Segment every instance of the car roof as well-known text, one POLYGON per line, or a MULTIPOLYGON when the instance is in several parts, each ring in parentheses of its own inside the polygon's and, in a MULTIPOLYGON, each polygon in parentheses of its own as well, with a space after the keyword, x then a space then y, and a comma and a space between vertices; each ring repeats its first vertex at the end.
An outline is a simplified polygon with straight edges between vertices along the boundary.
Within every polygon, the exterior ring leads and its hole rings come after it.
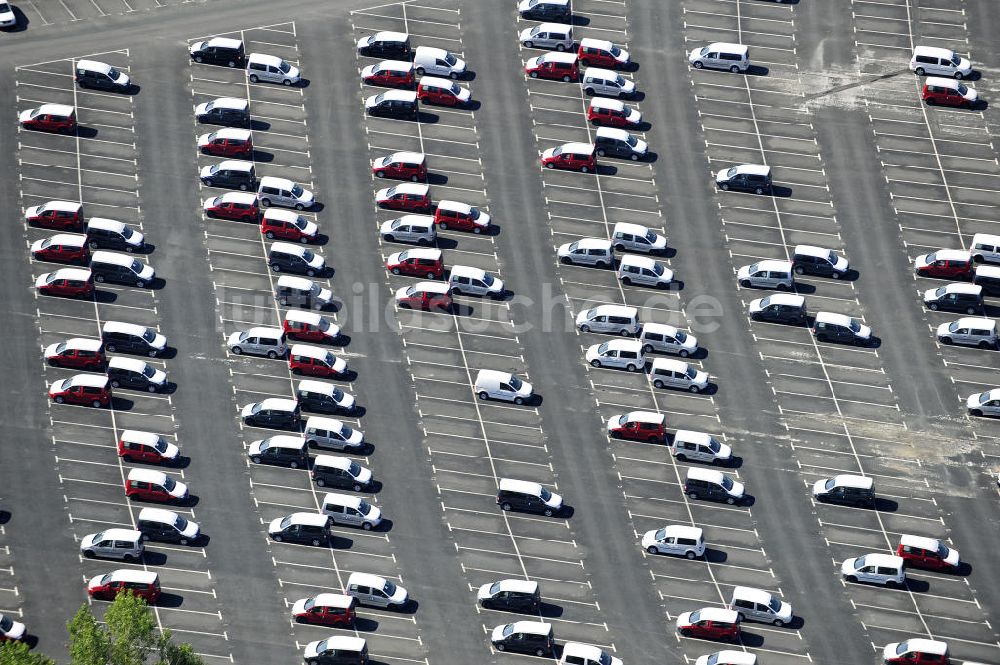
POLYGON ((97 263, 111 263, 122 266, 131 266, 137 259, 131 255, 101 250, 93 253, 92 258, 92 262, 97 263))
MULTIPOLYGON (((283 221, 296 221, 301 215, 297 212, 290 210, 271 207, 265 210, 263 216, 266 219, 271 219, 283 221)), ((251 194, 252 198, 256 198, 256 194, 251 194)))
POLYGON ((401 69, 408 71, 413 69, 412 63, 408 61, 396 60, 383 60, 373 66, 378 70, 384 69, 397 70, 401 69))
POLYGON ((528 633, 540 635, 548 635, 552 633, 552 624, 537 621, 521 620, 513 623, 513 630, 517 633, 528 633))
POLYGON ((745 45, 725 42, 714 42, 708 45, 709 49, 722 51, 742 53, 748 53, 749 47, 745 45))
POLYGON ((409 39, 409 35, 406 33, 395 31, 379 31, 370 36, 381 41, 405 41, 409 39))
POLYGON ((498 580, 499 590, 504 591, 509 591, 533 594, 538 591, 538 582, 532 580, 510 579, 498 580))
POLYGON ((293 255, 302 256, 309 248, 304 247, 299 244, 294 244, 287 242, 273 242, 269 250, 293 255))
POLYGON ((250 130, 230 127, 224 127, 213 132, 217 138, 229 138, 247 140, 251 139, 252 133, 250 130))
POLYGON ((717 663, 727 665, 755 665, 757 661, 757 655, 749 652, 726 649, 716 653, 717 659, 717 663))
POLYGON ((621 316, 634 317, 638 316, 638 311, 635 307, 623 305, 611 304, 602 304, 594 307, 588 310, 596 315, 617 315, 621 316))
POLYGON ((631 265, 644 268, 651 268, 656 264, 656 260, 650 257, 633 254, 625 254, 620 257, 619 265, 631 265))
POLYGON ((67 347, 83 350, 96 351, 100 350, 103 344, 100 339, 78 338, 71 338, 65 341, 67 347))
POLYGON ((449 52, 445 49, 427 46, 420 46, 416 47, 415 60, 421 55, 426 55, 437 58, 442 57, 449 52))
POLYGON ((663 369, 680 372, 686 372, 690 366, 688 362, 667 358, 656 358, 653 362, 653 369, 663 369))
MULTIPOLYGON (((621 111, 624 109, 625 105, 621 100, 601 97, 592 97, 589 103, 591 108, 606 108, 621 111)), ((611 128, 605 127, 600 129, 613 129, 611 128)))
POLYGON ((665 414, 646 411, 631 411, 626 414, 626 419, 631 421, 661 424, 665 422, 665 414))
POLYGON ((450 292, 450 285, 445 282, 420 281, 414 285, 415 290, 431 293, 436 293, 445 294, 450 292))
POLYGON ((320 513, 304 512, 297 512, 287 516, 291 518, 292 523, 312 525, 315 526, 326 526, 328 522, 328 516, 320 513))
POLYGON ((256 62, 276 66, 280 65, 283 61, 281 58, 272 55, 260 53, 251 53, 248 57, 248 62, 256 62))
POLYGON ((610 239, 600 238, 587 237, 577 240, 578 247, 583 248, 600 248, 611 249, 611 243, 610 239))
POLYGON ((403 182, 385 189, 395 189, 398 194, 400 192, 405 193, 413 193, 422 195, 426 195, 429 191, 429 185, 425 183, 403 182))
POLYGON ((313 460, 313 466, 314 468, 319 466, 339 468, 345 470, 349 468, 352 462, 350 458, 340 456, 326 455, 317 455, 313 460))
POLYGON ((593 38, 583 38, 580 42, 580 47, 593 47, 605 49, 610 49, 613 45, 612 41, 593 38))
POLYGON ((120 439, 123 441, 129 441, 143 443, 150 445, 155 444, 160 438, 159 434, 137 430, 123 430, 120 435, 120 439))
POLYGON ((438 86, 450 89, 456 82, 446 78, 430 76, 423 76, 418 80, 418 84, 424 84, 438 86))
POLYGON ((348 585, 353 584, 373 586, 381 588, 387 580, 380 576, 368 573, 358 572, 352 572, 348 579, 348 585))
MULTIPOLYGON (((247 329, 245 332, 249 335, 282 335, 284 331, 281 328, 272 326, 257 326, 247 329)), ((289 310, 290 312, 294 310, 289 310)))
POLYGON ((137 372, 143 372, 148 364, 145 361, 134 358, 128 358, 120 356, 115 356, 109 359, 108 364, 108 368, 120 368, 137 372))
POLYGON ((938 259, 962 261, 971 261, 971 256, 970 252, 966 250, 950 249, 941 249, 931 253, 938 259))
POLYGON ((773 597, 771 593, 763 590, 749 587, 737 586, 733 590, 733 598, 741 598, 749 600, 762 604, 768 604, 773 597))
MULTIPOLYGON (((593 645, 577 642, 566 642, 563 647, 563 660, 568 656, 576 656, 583 657, 590 661, 599 662, 602 653, 602 649, 593 645)), ((554 0, 546 0, 551 2, 554 0)))
POLYGON ((798 307, 804 306, 805 302, 805 298, 797 294, 775 293, 764 297, 769 300, 769 304, 773 304, 786 305, 798 307))
POLYGON ((113 579, 117 581, 121 581, 148 584, 152 584, 158 577, 156 572, 136 569, 118 569, 111 572, 113 579))
POLYGON ((866 476, 861 476, 846 474, 839 474, 841 475, 834 476, 833 479, 836 485, 864 489, 871 489, 874 485, 874 481, 872 477, 866 476))
POLYGON ((159 484, 163 483, 167 477, 165 473, 151 469, 139 468, 133 468, 129 470, 128 477, 129 480, 148 482, 159 484))
POLYGON ((940 544, 939 540, 931 538, 905 534, 900 537, 900 544, 906 546, 912 546, 927 550, 936 550, 940 544))
POLYGON ((996 321, 992 319, 984 317, 962 317, 953 322, 960 327, 967 327, 981 329, 995 330, 997 325, 996 321))
POLYGON ((904 563, 903 558, 895 555, 880 553, 869 553, 864 555, 866 562, 875 565, 887 565, 897 567, 901 567, 904 563))
POLYGON ((59 200, 53 200, 45 203, 40 206, 41 209, 46 209, 77 212, 82 206, 82 204, 78 202, 59 200))
POLYGON ((57 275, 63 279, 89 280, 91 276, 91 270, 86 268, 58 268, 51 273, 57 275))
POLYGON ((79 385, 95 387, 106 387, 109 381, 108 376, 97 374, 77 374, 69 378, 70 384, 73 385, 79 385))
POLYGON ((580 142, 569 142, 561 145, 563 152, 582 153, 591 153, 595 150, 593 144, 580 142))
POLYGON ((246 160, 225 160, 215 165, 220 168, 249 171, 254 168, 254 163, 246 160))
POLYGON ((499 488, 500 490, 534 494, 538 494, 542 486, 538 482, 520 480, 505 478, 501 478, 499 482, 499 488))
POLYGON ((416 92, 412 91, 391 89, 393 90, 387 90, 377 95, 373 95, 373 97, 383 96, 383 99, 396 100, 415 102, 417 98, 416 92))
POLYGON ((563 52, 553 51, 544 53, 539 60, 544 61, 567 63, 571 64, 577 61, 578 57, 576 52, 563 52))
POLYGON ((97 533, 101 533, 105 538, 118 539, 125 539, 138 540, 142 536, 141 532, 133 529, 119 528, 111 528, 97 533))
POLYGON ((259 402, 262 408, 269 408, 293 410, 298 406, 297 401, 293 399, 283 398, 266 398, 259 402))
POLYGON ((852 320, 852 317, 838 313, 824 312, 817 312, 815 315, 815 322, 831 323, 846 326, 848 326, 852 320))
POLYGON ((341 594, 333 593, 321 593, 316 595, 313 599, 316 605, 327 607, 348 607, 357 602, 353 597, 341 594))
POLYGON ((310 416, 307 420, 306 425, 306 429, 316 427, 331 430, 339 430, 344 427, 344 423, 338 419, 321 416, 310 416))
POLYGON ((771 171, 770 167, 765 165, 749 164, 744 164, 740 165, 737 165, 737 173, 742 173, 760 175, 769 175, 771 171))
POLYGON ((406 254, 408 258, 417 258, 439 260, 442 256, 442 250, 435 248, 414 247, 416 248, 404 250, 396 254, 406 254))
POLYGON ((910 638, 905 641, 911 651, 919 651, 925 653, 929 653, 942 655, 947 653, 947 643, 939 641, 922 638, 910 638))
POLYGON ((914 48, 913 55, 925 55, 935 57, 949 59, 955 54, 952 50, 944 48, 920 45, 916 45, 914 48))
POLYGON ((77 61, 76 65, 77 69, 83 69, 92 71, 96 71, 104 73, 108 73, 112 68, 109 64, 93 60, 82 59, 77 61))
POLYGON ((487 274, 485 270, 475 267, 460 265, 453 265, 450 269, 450 277, 459 276, 464 276, 473 277, 481 279, 487 274))
POLYGON ((323 358, 325 359, 330 352, 328 348, 307 344, 294 344, 291 348, 290 353, 294 356, 307 356, 315 358, 323 358))
POLYGON ((130 334, 141 335, 147 330, 147 328, 137 324, 108 320, 103 324, 102 331, 107 332, 125 332, 130 334))
POLYGON ((59 244, 82 246, 88 241, 85 235, 77 234, 60 233, 53 235, 48 238, 52 243, 59 244))
POLYGON ((290 189, 295 185, 295 182, 287 178, 272 176, 264 176, 260 178, 260 186, 266 185, 290 189))
POLYGON ((957 88, 962 82, 953 79, 940 77, 927 77, 925 80, 925 85, 932 85, 951 88, 957 88))
POLYGON ((147 519, 157 521, 172 523, 176 521, 177 513, 166 509, 150 507, 143 507, 138 516, 139 520, 147 519))
POLYGON ((449 200, 442 200, 437 203, 437 208, 441 209, 450 210, 467 214, 471 213, 472 206, 466 203, 449 200))
POLYGON ((106 230, 112 230, 117 232, 121 232, 125 228, 125 224, 119 221, 106 218, 94 217, 88 220, 87 224, 88 228, 98 228, 106 230))
POLYGON ((647 323, 643 323, 643 332, 649 332, 664 333, 673 336, 679 329, 672 325, 655 322, 649 322, 647 323))
POLYGON ((296 289, 311 290, 315 283, 313 281, 306 278, 289 275, 283 275, 278 278, 278 285, 296 289))
POLYGON ((981 294, 982 288, 980 285, 964 283, 950 283, 945 285, 946 292, 953 293, 958 293, 973 294, 977 295, 981 294))
POLYGON ((304 438, 300 436, 290 435, 275 435, 265 439, 268 443, 269 447, 277 447, 284 448, 301 449, 305 447, 306 443, 304 438))
MULTIPOLYGON (((335 385, 321 381, 305 379, 299 381, 297 385, 297 389, 312 392, 316 392, 333 393, 337 389, 335 385)), ((300 310, 288 310, 291 311, 302 311, 300 310)))
POLYGON ((386 156, 389 157, 394 161, 399 161, 420 163, 425 161, 426 157, 423 153, 404 151, 397 151, 386 156))
MULTIPOLYGON (((597 127, 595 134, 598 137, 605 137, 620 140, 627 140, 629 133, 623 129, 605 126, 597 127)), ((593 102, 599 100, 603 100, 603 98, 595 98, 592 99, 592 106, 594 106, 593 102)))
MULTIPOLYGON (((306 323, 312 325, 317 325, 321 322, 322 317, 319 313, 312 311, 297 309, 288 309, 284 317, 284 320, 289 321, 294 321, 306 323)), ((276 330, 280 332, 280 329, 274 329, 270 328, 267 330, 276 330)))
POLYGON ((620 231, 635 234, 644 235, 651 229, 642 225, 628 222, 617 222, 614 227, 614 231, 620 231))
POLYGON ((808 245, 796 245, 793 251, 795 255, 803 254, 813 256, 826 258, 829 254, 830 250, 828 249, 816 246, 808 245))
POLYGON ((334 503, 332 504, 343 505, 357 508, 363 499, 364 498, 358 496, 339 493, 328 492, 324 496, 322 502, 323 504, 334 503))
POLYGON ((72 106, 68 105, 47 103, 39 106, 38 109, 41 113, 46 113, 56 115, 62 115, 67 116, 73 114, 76 109, 72 106))
POLYGON ((248 102, 246 99, 230 97, 220 97, 207 102, 217 106, 222 106, 226 107, 244 109, 248 107, 248 102))
POLYGON ((665 535, 675 537, 687 537, 697 539, 701 539, 703 535, 703 529, 699 527, 684 525, 671 524, 664 527, 665 535))
MULTIPOLYGON (((627 339, 615 338, 606 342, 608 349, 627 350, 634 351, 638 350, 641 354, 643 344, 639 339, 627 339)), ((596 345, 600 346, 601 344, 596 345)))
POLYGON ((674 444, 678 441, 686 441, 694 443, 708 444, 712 437, 710 434, 704 432, 689 430, 677 430, 674 435, 674 444))
POLYGON ((686 477, 701 480, 717 483, 721 483, 724 477, 722 472, 715 470, 692 466, 687 469, 686 477))
POLYGON ((238 48, 242 47, 243 43, 241 40, 223 37, 214 37, 205 42, 208 45, 217 47, 230 48, 238 48))
POLYGON ((486 369, 479 369, 477 376, 477 380, 481 378, 484 379, 495 379, 499 381, 505 381, 509 380, 512 374, 508 372, 498 370, 486 369))
POLYGON ((786 260, 767 259, 756 262, 758 269, 773 270, 791 270, 792 266, 792 262, 786 260))
POLYGON ((564 30, 569 31, 573 29, 571 25, 553 22, 544 22, 534 26, 540 30, 550 31, 553 30, 564 30))

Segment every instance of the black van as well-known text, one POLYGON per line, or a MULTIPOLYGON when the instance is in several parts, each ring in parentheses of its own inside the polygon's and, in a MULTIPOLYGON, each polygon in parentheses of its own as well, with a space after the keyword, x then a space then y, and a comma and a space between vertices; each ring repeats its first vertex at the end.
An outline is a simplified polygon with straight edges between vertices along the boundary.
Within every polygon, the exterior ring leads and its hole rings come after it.
POLYGON ((284 307, 292 305, 321 310, 330 305, 332 300, 332 294, 329 289, 323 288, 311 280, 283 274, 278 280, 275 289, 275 300, 284 307))
POLYGON ((344 414, 351 415, 357 412, 356 404, 353 396, 347 394, 336 385, 318 381, 303 380, 298 383, 296 394, 296 398, 303 409, 311 412, 329 414, 344 414))
POLYGON ((200 178, 203 184, 210 187, 221 187, 246 191, 256 189, 256 177, 254 163, 241 160, 227 160, 220 163, 203 167, 200 173, 200 178))
POLYGON ((123 250, 129 253, 138 252, 144 252, 148 249, 146 245, 144 235, 121 222, 109 219, 94 217, 87 222, 87 236, 88 246, 91 250, 104 249, 116 249, 123 250))
POLYGON ((223 65, 230 67, 242 67, 245 63, 245 50, 243 41, 231 38, 215 37, 205 41, 199 41, 192 44, 189 50, 190 58, 196 62, 223 65))
POLYGON ((282 518, 276 518, 268 525, 269 536, 278 543, 283 541, 310 544, 314 546, 326 545, 329 541, 328 516, 318 513, 298 512, 282 518))
POLYGON ((551 656, 553 652, 554 644, 552 625, 548 623, 531 621, 520 621, 496 627, 491 636, 491 641, 495 649, 499 651, 509 651, 530 654, 540 657, 551 656))
POLYGON ((366 111, 370 116, 410 119, 415 119, 418 115, 418 103, 416 93, 402 90, 391 90, 370 97, 365 100, 366 111))
POLYGON ((101 338, 108 352, 132 353, 155 357, 164 351, 166 346, 166 338, 148 327, 109 320, 102 325, 101 338))
POLYGON ((381 57, 401 59, 411 59, 411 46, 408 34, 395 32, 384 31, 362 37, 357 44, 357 50, 359 55, 374 57, 381 57))
POLYGON ((149 285, 155 277, 155 272, 151 267, 131 256, 104 251, 98 251, 93 253, 91 260, 90 269, 96 282, 110 282, 131 285, 141 288, 149 285))
POLYGON ((1000 267, 994 266, 979 265, 976 269, 972 283, 981 287, 983 295, 992 296, 1000 295, 1000 267))
POLYGON ((540 605, 540 592, 538 583, 534 581, 515 579, 505 579, 492 583, 485 584, 478 590, 477 599, 480 605, 485 608, 518 612, 537 613, 540 605))
POLYGON ((813 488, 813 497, 819 501, 859 507, 874 507, 875 501, 874 480, 868 476, 840 475, 830 478, 817 480, 813 488))
POLYGON ((88 60, 79 60, 76 65, 75 74, 75 81, 80 87, 125 92, 131 90, 131 81, 128 75, 103 62, 88 60))
POLYGON ((244 99, 223 97, 196 106, 195 113, 198 122, 234 127, 249 128, 251 123, 251 117, 248 102, 244 99))
POLYGON ((546 488, 537 483, 533 482, 501 478, 495 502, 505 511, 512 510, 539 513, 548 517, 559 513, 563 507, 563 500, 561 496, 550 491, 546 488))
POLYGON ((143 540, 152 540, 162 542, 175 542, 181 545, 187 545, 197 542, 200 537, 200 528, 198 524, 192 522, 172 511, 152 507, 142 509, 138 515, 136 527, 142 534, 143 540))
POLYGON ((158 370, 141 360, 119 357, 112 357, 109 361, 105 372, 113 388, 128 388, 147 391, 153 393, 164 391, 167 385, 166 374, 162 370, 158 370))

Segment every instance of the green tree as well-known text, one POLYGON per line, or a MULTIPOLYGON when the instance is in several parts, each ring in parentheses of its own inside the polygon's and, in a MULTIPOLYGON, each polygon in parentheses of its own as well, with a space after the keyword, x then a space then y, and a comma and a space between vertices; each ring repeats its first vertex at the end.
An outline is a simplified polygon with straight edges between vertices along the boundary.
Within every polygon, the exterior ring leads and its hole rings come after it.
POLYGON ((25 643, 18 641, 10 642, 0 643, 0 665, 55 665, 54 661, 43 655, 32 652, 25 643))
POLYGON ((106 665, 109 661, 110 650, 109 637, 105 628, 98 623, 88 605, 84 603, 68 624, 70 661, 72 665, 106 665))

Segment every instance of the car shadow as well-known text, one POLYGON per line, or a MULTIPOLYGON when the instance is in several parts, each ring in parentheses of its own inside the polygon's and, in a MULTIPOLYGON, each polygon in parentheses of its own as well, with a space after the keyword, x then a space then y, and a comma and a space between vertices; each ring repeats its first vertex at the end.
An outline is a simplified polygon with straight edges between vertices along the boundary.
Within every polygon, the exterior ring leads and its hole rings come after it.
POLYGON ((728 559, 728 553, 724 551, 711 548, 706 548, 703 558, 706 562, 719 564, 720 563, 725 563, 728 559))
POLYGON ((648 151, 644 159, 639 160, 640 163, 656 163, 658 160, 658 153, 652 151, 648 151))
POLYGON ((751 507, 755 505, 756 501, 754 495, 745 494, 742 501, 738 501, 733 505, 738 505, 744 507, 751 507))
POLYGON ((873 335, 870 339, 869 343, 861 346, 868 348, 876 349, 881 347, 882 343, 881 338, 873 335))
POLYGON ((360 632, 375 632, 379 626, 379 622, 369 617, 364 617, 356 616, 354 624, 355 629, 360 632))
POLYGON ((160 277, 154 277, 154 279, 145 287, 151 290, 159 290, 163 289, 166 283, 164 279, 160 277))
POLYGON ((78 125, 75 134, 77 136, 80 138, 95 138, 98 134, 98 129, 91 127, 78 125))
POLYGON ((341 347, 345 347, 349 345, 352 339, 350 335, 342 333, 334 340, 330 340, 325 343, 335 346, 341 347))
POLYGON ((422 110, 419 110, 417 114, 416 118, 410 122, 416 122, 422 124, 437 124, 441 118, 436 114, 422 110))
POLYGON ((177 594, 166 592, 162 592, 159 597, 157 602, 154 605, 158 607, 169 608, 178 608, 182 606, 184 601, 183 597, 177 594))
POLYGON ((953 574, 957 576, 967 577, 967 576, 971 575, 973 567, 970 563, 962 561, 953 574))
MULTIPOLYGON (((547 602, 540 602, 537 610, 540 617, 545 618, 557 618, 563 616, 564 610, 561 606, 547 602)), ((498 610, 502 612, 506 610, 498 610)))
POLYGON ((330 536, 328 543, 329 547, 339 549, 350 549, 354 543, 354 539, 340 534, 330 536))
POLYGON ((30 22, 30 21, 26 14, 18 7, 11 5, 11 9, 15 16, 15 25, 0 28, 0 32, 14 33, 15 32, 22 32, 26 30, 30 22))
POLYGON ((134 96, 138 95, 141 91, 141 86, 131 82, 127 89, 123 90, 123 94, 134 96))
POLYGON ((252 161, 266 163, 274 161, 274 154, 255 149, 254 148, 252 155, 252 161))
POLYGON ((637 61, 632 60, 625 66, 621 67, 621 70, 627 72, 634 73, 640 70, 640 65, 637 61))
POLYGON ((790 198, 792 194, 792 189, 788 187, 777 185, 772 185, 771 192, 771 196, 777 198, 790 198))
POLYGON ((894 500, 882 497, 876 497, 874 502, 873 509, 879 512, 892 513, 896 512, 899 506, 898 502, 894 500))
POLYGON ((196 539, 188 543, 192 546, 205 547, 211 542, 211 537, 204 533, 200 533, 196 539))
POLYGON ((315 202, 312 206, 306 209, 306 212, 315 213, 322 212, 325 208, 325 204, 321 202, 315 202))
POLYGON ((189 494, 186 500, 177 502, 177 505, 181 505, 189 508, 197 506, 200 502, 200 498, 196 495, 189 494))
POLYGON ((445 185, 448 181, 448 177, 445 175, 437 173, 428 173, 426 180, 426 184, 431 185, 445 185))
POLYGON ((157 551, 151 551, 147 549, 144 552, 142 559, 142 563, 149 565, 164 565, 167 561, 167 556, 165 553, 157 551))
POLYGON ((769 75, 769 68, 764 66, 755 64, 751 64, 745 73, 745 75, 750 76, 755 76, 760 77, 769 75))
POLYGON ((805 626, 805 622, 803 617, 797 615, 792 617, 791 621, 788 623, 783 627, 792 630, 800 630, 805 626))
POLYGON ((175 469, 184 469, 189 467, 191 463, 191 457, 183 455, 178 455, 170 466, 175 469))
POLYGON ((377 494, 382 491, 383 485, 381 481, 376 480, 372 480, 367 492, 373 494, 377 494))
POLYGON ((983 316, 993 318, 1000 316, 1000 306, 997 306, 985 304, 983 307, 983 316))
POLYGON ((976 103, 969 106, 970 110, 981 112, 985 111, 989 108, 989 104, 984 99, 980 98, 976 103))
POLYGON ((597 175, 614 175, 618 173, 618 167, 611 164, 598 163, 594 172, 597 175))
POLYGON ((103 304, 114 303, 117 299, 117 295, 115 292, 95 289, 93 299, 96 303, 103 304))
POLYGON ((176 393, 178 387, 176 383, 169 380, 164 386, 162 390, 158 391, 158 394, 171 395, 176 393))
POLYGON ((39 643, 39 638, 35 635, 31 634, 26 631, 21 640, 28 648, 29 650, 36 649, 39 643))
POLYGON ((476 80, 477 76, 476 72, 467 68, 463 75, 458 77, 458 81, 469 82, 476 80))
POLYGON ((570 17, 569 24, 575 26, 585 26, 590 25, 591 21, 588 17, 577 14, 574 14, 570 17))
POLYGON ((553 515, 554 518, 565 519, 569 519, 573 517, 575 513, 575 510, 573 506, 566 504, 564 504, 561 510, 557 513, 553 515))
POLYGON ((111 399, 111 405, 115 411, 126 411, 131 410, 134 406, 134 401, 115 395, 111 399))
POLYGON ((927 580, 917 579, 908 576, 905 581, 905 587, 909 592, 916 593, 925 593, 930 590, 930 585, 927 580))
POLYGON ((367 412, 367 408, 363 406, 355 405, 355 406, 351 413, 347 415, 353 418, 362 419, 367 412))
POLYGON ((10 521, 12 514, 8 511, 4 510, 0 510, 0 525, 6 524, 10 521))

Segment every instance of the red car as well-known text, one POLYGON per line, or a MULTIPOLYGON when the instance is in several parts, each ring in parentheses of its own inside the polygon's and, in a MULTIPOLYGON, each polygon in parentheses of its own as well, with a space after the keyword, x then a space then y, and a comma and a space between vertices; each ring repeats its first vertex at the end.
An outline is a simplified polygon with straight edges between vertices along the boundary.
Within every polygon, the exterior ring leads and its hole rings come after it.
POLYGON ((918 256, 914 262, 914 268, 917 276, 953 279, 969 279, 975 267, 970 252, 962 250, 942 249, 932 253, 918 256))
POLYGON ((901 535, 896 554, 904 559, 906 565, 911 567, 950 572, 957 572, 961 567, 960 555, 958 551, 945 545, 937 539, 907 535, 901 535))
POLYGON ((613 127, 633 127, 642 124, 642 113, 626 105, 619 100, 600 97, 593 97, 590 102, 587 111, 587 118, 592 124, 613 127))
POLYGON ((491 219, 490 215, 468 204, 447 200, 438 202, 433 219, 441 230, 450 229, 465 231, 470 231, 477 234, 487 231, 490 227, 491 219))
POLYGON ((418 81, 417 92, 418 100, 422 103, 426 103, 450 106, 462 106, 471 102, 471 93, 469 89, 461 86, 449 79, 424 76, 418 81))
POLYGON ((607 430, 610 437, 642 441, 650 443, 661 443, 666 440, 665 415, 661 413, 634 411, 625 414, 612 416, 608 421, 607 430))
POLYGON ((205 214, 211 217, 216 217, 238 221, 256 222, 259 217, 260 211, 256 194, 241 192, 229 192, 225 194, 204 200, 203 207, 205 214))
POLYGON ((37 278, 35 285, 39 293, 46 295, 81 298, 91 298, 94 292, 94 283, 91 271, 85 268, 61 268, 55 271, 43 274, 37 278))
POLYGON ((345 626, 349 627, 354 626, 356 601, 355 597, 331 593, 322 593, 313 598, 306 598, 298 600, 293 604, 292 615, 296 622, 332 626, 345 626))
POLYGON ((388 257, 385 268, 395 275, 403 275, 421 277, 428 279, 441 279, 444 274, 444 267, 441 250, 433 248, 416 248, 394 253, 388 257))
POLYGON ((84 231, 84 221, 81 203, 59 200, 48 202, 44 204, 27 208, 25 212, 25 220, 28 224, 57 230, 70 231, 84 231))
POLYGON ((630 65, 630 55, 628 51, 617 46, 610 41, 590 38, 585 38, 580 41, 578 53, 579 60, 588 66, 612 68, 626 67, 630 65))
POLYGON ((296 344, 291 347, 289 358, 289 367, 292 373, 316 376, 337 377, 344 375, 348 369, 348 364, 344 359, 336 356, 326 348, 305 344, 296 344))
POLYGON ((48 394, 53 401, 59 404, 65 404, 88 405, 97 408, 108 406, 111 401, 111 393, 110 382, 107 376, 96 374, 79 374, 66 379, 57 380, 49 387, 48 394))
POLYGON ((42 131, 64 133, 73 133, 77 127, 74 107, 60 104, 44 104, 39 107, 21 112, 18 117, 21 126, 27 129, 42 131))
POLYGON ((378 158, 372 161, 372 171, 377 178, 387 178, 409 180, 414 182, 425 181, 427 177, 426 159, 424 154, 411 152, 396 152, 384 157, 378 158))
POLYGON ((101 340, 81 338, 72 338, 65 341, 49 345, 44 352, 44 358, 50 366, 97 371, 102 371, 106 363, 106 358, 101 340))
POLYGON ((579 77, 578 59, 576 54, 561 52, 551 52, 540 56, 530 58, 525 62, 524 71, 529 77, 570 82, 577 81, 579 77))
POLYGON ((363 82, 370 85, 401 88, 411 88, 415 80, 412 63, 405 61, 386 60, 375 64, 366 66, 361 73, 363 82))
POLYGON ((179 450, 176 445, 168 442, 161 436, 153 433, 135 430, 124 430, 120 435, 117 448, 119 457, 130 462, 143 462, 157 464, 173 464, 178 460, 179 450))
POLYGON ((422 183, 402 183, 395 186, 378 190, 375 196, 377 205, 386 209, 423 212, 433 207, 429 192, 429 185, 422 183))
POLYGON ((158 575, 154 572, 136 569, 121 569, 106 574, 97 576, 88 581, 88 593, 91 597, 102 600, 113 600, 120 593, 128 591, 144 599, 150 604, 156 603, 160 596, 161 590, 158 575))
POLYGON ((541 162, 544 167, 551 169, 555 168, 580 171, 584 173, 596 171, 595 145, 587 143, 567 143, 547 150, 542 153, 541 162))
POLYGON ((131 468, 128 473, 124 486, 126 498, 162 502, 184 502, 189 498, 188 488, 185 483, 178 481, 160 471, 141 468, 131 468))
POLYGON ((287 337, 300 340, 322 342, 334 344, 339 340, 341 331, 339 326, 318 313, 296 309, 291 309, 286 312, 283 322, 282 327, 287 337))
POLYGON ((928 105, 941 105, 971 108, 978 103, 978 92, 973 88, 968 87, 963 82, 953 79, 934 77, 927 77, 921 93, 922 100, 928 105))
POLYGON ((213 132, 201 135, 198 139, 198 146, 202 153, 226 157, 250 158, 253 152, 252 134, 249 130, 227 127, 213 132))
POLYGON ((404 309, 442 310, 450 313, 453 309, 450 286, 443 282, 432 282, 422 281, 414 285, 402 287, 396 291, 395 297, 397 306, 404 309))
POLYGON ((260 228, 262 235, 269 239, 281 239, 297 241, 303 244, 316 241, 318 234, 318 225, 314 222, 308 220, 303 216, 293 211, 271 207, 265 211, 261 220, 260 228))
POLYGON ((722 608, 709 607, 691 612, 685 612, 679 615, 676 622, 677 630, 682 636, 719 640, 739 641, 741 617, 736 611, 722 608))
POLYGON ((37 240, 31 246, 31 252, 34 259, 42 261, 82 264, 88 264, 90 256, 86 235, 71 234, 57 234, 50 237, 37 240))

